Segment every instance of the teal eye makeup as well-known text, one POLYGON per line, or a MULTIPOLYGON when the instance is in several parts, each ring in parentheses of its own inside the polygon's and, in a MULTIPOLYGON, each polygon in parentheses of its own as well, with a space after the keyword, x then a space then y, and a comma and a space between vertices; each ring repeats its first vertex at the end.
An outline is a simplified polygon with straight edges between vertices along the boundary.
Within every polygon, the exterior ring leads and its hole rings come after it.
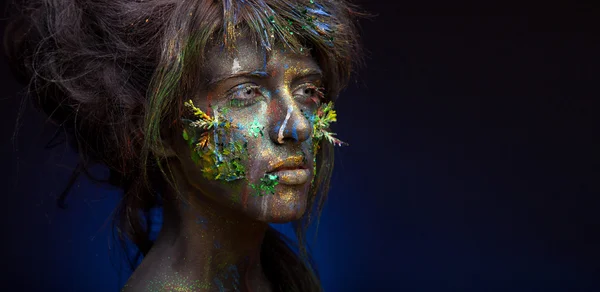
POLYGON ((312 101, 318 105, 320 104, 324 97, 322 89, 318 87, 312 83, 305 83, 295 88, 292 94, 294 98, 304 102, 312 101))
POLYGON ((249 106, 255 103, 264 97, 260 86, 249 83, 245 83, 237 86, 233 88, 226 93, 226 97, 230 106, 235 107, 242 107, 249 106))

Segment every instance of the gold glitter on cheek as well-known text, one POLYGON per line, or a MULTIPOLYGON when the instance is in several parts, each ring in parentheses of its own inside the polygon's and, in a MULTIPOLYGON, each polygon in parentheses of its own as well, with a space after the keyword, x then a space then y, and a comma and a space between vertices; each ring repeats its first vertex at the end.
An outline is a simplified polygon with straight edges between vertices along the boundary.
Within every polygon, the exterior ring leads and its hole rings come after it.
POLYGON ((264 160, 268 160, 272 155, 271 151, 268 149, 262 149, 260 153, 260 158, 264 160))

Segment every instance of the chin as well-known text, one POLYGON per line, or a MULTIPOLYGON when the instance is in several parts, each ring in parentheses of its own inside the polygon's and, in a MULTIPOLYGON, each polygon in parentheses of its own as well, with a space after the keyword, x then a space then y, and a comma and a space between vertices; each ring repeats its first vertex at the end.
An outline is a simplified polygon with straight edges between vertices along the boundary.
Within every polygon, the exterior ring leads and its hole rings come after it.
POLYGON ((305 210, 305 206, 300 210, 292 209, 273 212, 269 214, 267 214, 265 222, 270 223, 286 223, 300 219, 303 215, 305 210))
POLYGON ((262 222, 271 223, 286 223, 300 219, 304 214, 307 208, 308 188, 304 188, 296 186, 292 186, 278 185, 275 194, 258 197, 255 197, 252 203, 246 211, 253 214, 251 216, 262 222))

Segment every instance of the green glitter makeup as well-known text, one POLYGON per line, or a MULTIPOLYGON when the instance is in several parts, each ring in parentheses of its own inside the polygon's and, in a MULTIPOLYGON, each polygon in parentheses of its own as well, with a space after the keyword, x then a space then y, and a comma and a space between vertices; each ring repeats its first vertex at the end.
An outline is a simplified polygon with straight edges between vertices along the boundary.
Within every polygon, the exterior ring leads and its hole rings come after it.
POLYGON ((250 184, 250 187, 256 191, 256 192, 252 194, 255 196, 262 196, 271 194, 271 195, 275 194, 275 188, 279 183, 279 177, 276 175, 269 174, 265 174, 265 176, 260 179, 260 183, 256 185, 254 184, 250 184))
POLYGON ((313 124, 313 133, 312 137, 313 147, 313 177, 311 181, 311 185, 314 185, 317 174, 317 164, 316 160, 317 154, 320 148, 321 141, 325 138, 330 143, 335 146, 349 145, 333 136, 336 134, 328 131, 330 124, 337 121, 337 114, 333 107, 333 103, 331 102, 325 104, 321 104, 313 115, 309 115, 305 113, 305 117, 313 124))
POLYGON ((250 125, 248 129, 249 134, 254 137, 259 137, 260 134, 261 138, 264 134, 263 133, 264 126, 261 126, 256 117, 250 125))
POLYGON ((314 115, 309 115, 305 114, 305 116, 313 125, 313 150, 315 155, 319 149, 320 142, 324 139, 335 146, 349 145, 348 144, 340 140, 333 135, 337 135, 329 131, 330 124, 337 121, 337 112, 333 109, 333 105, 332 101, 327 103, 321 104, 314 115))
POLYGON ((337 121, 337 113, 333 108, 333 104, 334 103, 330 102, 326 104, 322 104, 317 111, 314 122, 313 131, 313 136, 316 140, 320 140, 324 138, 329 142, 336 146, 348 145, 346 143, 334 137, 335 133, 329 132, 328 129, 330 124, 337 121))
POLYGON ((246 169, 242 162, 248 159, 247 142, 236 135, 233 131, 236 126, 233 126, 229 120, 219 121, 219 111, 216 109, 214 118, 209 116, 194 105, 192 101, 185 102, 185 106, 191 109, 194 115, 198 118, 193 121, 184 119, 183 121, 187 123, 189 130, 184 128, 183 137, 187 142, 190 148, 193 161, 202 167, 202 172, 205 178, 213 180, 233 181, 244 178, 246 174, 246 169))

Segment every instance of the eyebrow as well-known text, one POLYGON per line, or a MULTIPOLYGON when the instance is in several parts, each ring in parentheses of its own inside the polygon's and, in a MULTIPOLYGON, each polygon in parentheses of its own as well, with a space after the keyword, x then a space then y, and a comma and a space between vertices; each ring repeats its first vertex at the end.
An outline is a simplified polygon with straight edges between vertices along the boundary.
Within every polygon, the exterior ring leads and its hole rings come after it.
MULTIPOLYGON (((252 71, 244 71, 233 74, 225 74, 221 75, 209 80, 208 84, 207 84, 209 88, 215 86, 216 84, 229 79, 244 77, 265 78, 269 77, 271 75, 267 72, 262 70, 256 70, 252 71)), ((316 76, 320 78, 324 75, 320 69, 310 68, 306 68, 305 69, 301 69, 298 73, 293 79, 300 79, 312 76, 316 76)))
POLYGON ((267 78, 270 75, 265 71, 259 70, 255 70, 253 71, 243 71, 233 74, 225 74, 217 76, 216 77, 209 80, 208 84, 209 88, 220 82, 230 79, 242 77, 267 78))
POLYGON ((322 71, 320 69, 310 68, 306 68, 298 71, 296 76, 294 76, 294 79, 298 79, 311 76, 315 76, 322 77, 323 75, 322 71))

